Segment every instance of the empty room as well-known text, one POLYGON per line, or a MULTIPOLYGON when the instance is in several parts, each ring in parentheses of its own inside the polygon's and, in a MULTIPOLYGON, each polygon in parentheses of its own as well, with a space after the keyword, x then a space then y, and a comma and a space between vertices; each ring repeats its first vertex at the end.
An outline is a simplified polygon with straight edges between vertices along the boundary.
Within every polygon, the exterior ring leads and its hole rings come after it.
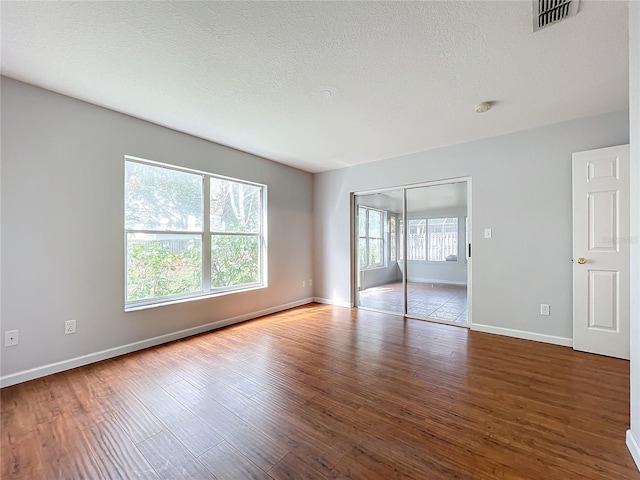
POLYGON ((61 2, 0 1, 0 477, 4 479, 366 479, 592 479, 640 479, 640 1, 554 0, 474 1, 183 1, 61 2))

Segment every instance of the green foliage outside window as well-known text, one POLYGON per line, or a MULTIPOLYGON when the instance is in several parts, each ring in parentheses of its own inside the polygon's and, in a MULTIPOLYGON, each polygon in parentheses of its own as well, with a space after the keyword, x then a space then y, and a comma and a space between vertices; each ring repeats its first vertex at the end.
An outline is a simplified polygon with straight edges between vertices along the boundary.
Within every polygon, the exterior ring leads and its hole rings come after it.
POLYGON ((134 162, 126 162, 125 195, 125 226, 127 232, 127 302, 132 301, 203 292, 203 280, 210 281, 212 289, 227 288, 260 283, 261 219, 261 187, 234 181, 134 162), (203 260, 202 243, 205 239, 211 243, 210 272, 203 272, 203 260), (210 182, 210 198, 203 201, 203 180, 210 182), (210 233, 202 232, 204 214, 210 217, 210 233))
POLYGON ((128 300, 137 300, 196 292, 201 290, 201 247, 200 242, 192 239, 186 241, 183 250, 175 254, 167 241, 131 241, 128 246, 127 285, 128 300))
POLYGON ((359 224, 358 222, 359 230, 359 269, 381 267, 385 265, 384 252, 384 223, 386 219, 385 212, 368 207, 358 206, 359 224))
POLYGON ((258 269, 259 261, 259 246, 257 237, 239 236, 214 236, 212 239, 212 275, 211 279, 212 287, 217 288, 227 287, 236 285, 256 283, 259 282, 259 273, 258 269))

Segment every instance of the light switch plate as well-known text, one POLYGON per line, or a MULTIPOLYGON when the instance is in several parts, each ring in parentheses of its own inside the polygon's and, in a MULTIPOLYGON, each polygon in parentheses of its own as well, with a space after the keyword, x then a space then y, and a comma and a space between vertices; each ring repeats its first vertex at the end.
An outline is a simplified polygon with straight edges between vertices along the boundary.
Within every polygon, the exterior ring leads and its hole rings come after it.
POLYGON ((488 228, 484 229, 484 238, 487 239, 491 239, 492 237, 492 230, 491 228, 488 228))

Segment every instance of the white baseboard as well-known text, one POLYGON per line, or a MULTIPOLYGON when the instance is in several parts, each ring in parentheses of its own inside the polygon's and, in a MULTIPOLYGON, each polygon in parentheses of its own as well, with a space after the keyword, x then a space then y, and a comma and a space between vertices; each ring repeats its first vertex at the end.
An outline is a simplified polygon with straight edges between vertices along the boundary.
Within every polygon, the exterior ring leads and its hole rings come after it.
MULTIPOLYGON (((573 340, 569 338, 548 335, 525 331, 517 330, 473 323, 470 328, 477 331, 495 334, 517 338, 536 341, 564 346, 573 347, 573 340)), ((337 302, 321 297, 314 297, 313 301, 317 303, 352 308, 351 304, 344 302, 337 302)))
POLYGON ((262 310, 249 313, 195 327, 105 350, 34 368, 7 375, 0 377, 0 388, 13 385, 100 361, 169 342, 202 333, 245 321, 314 302, 313 297, 300 300, 262 310))
POLYGON ((639 470, 640 470, 640 446, 635 437, 632 430, 627 430, 626 435, 626 444, 639 470))
POLYGON ((488 333, 495 334, 517 338, 536 341, 564 346, 573 347, 573 342, 572 338, 568 338, 548 335, 525 331, 493 326, 478 324, 473 323, 470 328, 473 330, 488 333))
POLYGON ((450 280, 434 279, 414 278, 410 278, 407 282, 415 283, 419 283, 430 284, 428 283, 437 284, 451 285, 460 286, 466 286, 468 282, 464 281, 456 281, 450 280))
POLYGON ((329 299, 318 297, 314 297, 313 300, 316 303, 331 305, 343 307, 348 308, 352 308, 351 304, 347 302, 337 302, 329 299))

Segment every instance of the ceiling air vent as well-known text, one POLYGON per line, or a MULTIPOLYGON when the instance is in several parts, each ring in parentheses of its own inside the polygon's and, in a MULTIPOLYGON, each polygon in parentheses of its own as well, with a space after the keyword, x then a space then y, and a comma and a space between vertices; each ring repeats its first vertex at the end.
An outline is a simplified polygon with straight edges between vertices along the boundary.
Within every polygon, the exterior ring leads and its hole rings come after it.
POLYGON ((554 24, 574 15, 578 12, 579 0, 533 0, 534 15, 533 16, 533 28, 534 32, 554 24))

